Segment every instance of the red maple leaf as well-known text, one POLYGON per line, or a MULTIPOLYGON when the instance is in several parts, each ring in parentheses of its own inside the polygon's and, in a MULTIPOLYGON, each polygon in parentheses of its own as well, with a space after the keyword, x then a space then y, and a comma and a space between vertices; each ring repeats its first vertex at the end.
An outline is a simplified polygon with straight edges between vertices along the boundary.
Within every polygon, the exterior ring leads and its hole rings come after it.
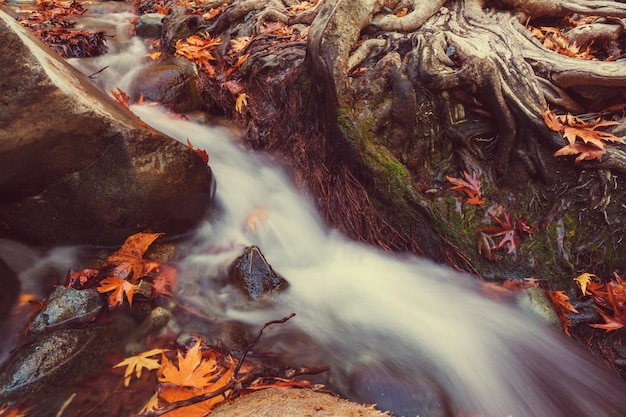
POLYGON ((471 175, 464 171, 463 175, 466 179, 457 178, 446 176, 446 177, 454 186, 450 189, 459 189, 463 191, 468 197, 467 203, 474 205, 483 205, 485 201, 482 195, 481 187, 482 183, 475 171, 471 175))
MULTIPOLYGON (((525 218, 523 217, 514 220, 510 214, 501 209, 500 216, 496 216, 489 212, 488 215, 499 224, 477 229, 481 234, 480 242, 488 241, 492 243, 486 250, 488 259, 490 251, 494 251, 506 246, 507 248, 507 253, 511 254, 516 250, 518 241, 517 232, 523 232, 529 234, 534 234, 532 227, 525 223, 525 218), (496 243, 493 244, 495 237, 501 239, 496 243)), ((482 246, 479 243, 479 252, 482 246)))

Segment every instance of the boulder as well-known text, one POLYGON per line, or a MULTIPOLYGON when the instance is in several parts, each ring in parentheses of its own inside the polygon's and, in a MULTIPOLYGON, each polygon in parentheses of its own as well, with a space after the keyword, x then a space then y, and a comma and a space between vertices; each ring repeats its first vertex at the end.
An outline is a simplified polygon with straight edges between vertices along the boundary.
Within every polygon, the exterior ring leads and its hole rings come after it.
POLYGON ((226 402, 219 406, 211 413, 212 417, 250 416, 261 417, 287 416, 294 417, 376 417, 389 416, 369 406, 365 406, 340 399, 331 395, 304 389, 289 389, 271 388, 261 390, 238 398, 232 403, 226 402))
POLYGON ((148 13, 139 17, 136 23, 135 27, 135 31, 138 36, 146 38, 160 38, 162 33, 163 27, 163 19, 167 16, 159 13, 148 13))
POLYGON ((148 101, 153 101, 170 108, 174 111, 180 113, 192 112, 199 109, 201 100, 196 84, 196 79, 198 72, 194 63, 184 58, 170 58, 170 59, 147 66, 138 73, 129 89, 129 95, 135 100, 142 96, 148 101))
POLYGON ((116 102, 19 25, 11 16, 0 10, 0 137, 0 236, 43 245, 82 244, 118 245, 131 234, 148 229, 172 235, 190 231, 204 216, 213 198, 215 184, 210 168, 189 148, 158 131, 148 127, 129 111, 116 102))

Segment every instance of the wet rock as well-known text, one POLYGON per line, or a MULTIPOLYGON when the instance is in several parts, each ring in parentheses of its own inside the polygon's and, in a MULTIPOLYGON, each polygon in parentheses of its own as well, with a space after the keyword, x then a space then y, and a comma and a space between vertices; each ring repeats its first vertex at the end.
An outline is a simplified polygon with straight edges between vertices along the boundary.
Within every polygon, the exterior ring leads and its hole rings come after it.
POLYGON ((260 299, 273 292, 281 290, 287 287, 287 281, 273 270, 257 246, 252 246, 245 249, 244 253, 234 261, 230 268, 229 275, 232 281, 244 294, 253 299, 260 299))
POLYGON ((301 417, 381 417, 386 415, 370 406, 365 406, 349 402, 331 395, 304 389, 286 389, 272 388, 258 391, 238 398, 232 403, 226 402, 218 407, 211 413, 211 417, 238 417, 243 416, 270 417, 280 416, 301 417))
POLYGON ((200 27, 205 23, 200 15, 194 14, 188 15, 185 8, 180 6, 174 6, 170 8, 170 13, 164 20, 164 25, 161 40, 161 50, 173 54, 176 50, 175 45, 177 40, 185 39, 197 33, 200 27))
POLYGON ((30 333, 34 335, 57 329, 73 327, 82 322, 87 322, 96 317, 98 313, 102 310, 103 304, 101 296, 96 289, 78 290, 62 286, 58 286, 53 291, 43 309, 35 316, 30 327, 30 333))
POLYGON ((95 330, 91 329, 72 329, 60 331, 46 335, 38 341, 21 350, 14 361, 0 376, 0 402, 16 399, 48 389, 52 389, 56 386, 67 384, 73 376, 82 375, 93 367, 93 362, 97 356, 102 354, 102 350, 94 348, 104 346, 95 330))
POLYGON ((171 235, 185 233, 197 225, 209 208, 213 196, 215 184, 210 170, 198 155, 184 145, 157 131, 147 127, 136 117, 113 100, 24 29, 9 15, 0 11, 0 117, 0 229, 0 237, 8 237, 34 244, 53 245, 80 244, 118 245, 131 234, 148 229, 171 235))
POLYGON ((139 17, 135 26, 135 31, 136 35, 141 37, 148 38, 160 38, 162 33, 163 27, 163 20, 165 15, 158 13, 148 13, 139 17))
POLYGON ((518 303, 526 310, 532 313, 558 328, 561 329, 561 322, 549 298, 542 288, 528 288, 519 292, 516 296, 518 303))
POLYGON ((2 324, 11 310, 19 294, 20 286, 18 279, 14 271, 6 264, 2 258, 0 258, 0 285, 2 289, 0 292, 0 325, 2 324))
POLYGON ((157 102, 179 113, 184 113, 198 110, 201 100, 196 85, 196 77, 198 73, 195 64, 185 58, 172 58, 162 62, 155 63, 142 69, 135 78, 129 90, 130 97, 136 101, 142 94, 145 100, 157 102))

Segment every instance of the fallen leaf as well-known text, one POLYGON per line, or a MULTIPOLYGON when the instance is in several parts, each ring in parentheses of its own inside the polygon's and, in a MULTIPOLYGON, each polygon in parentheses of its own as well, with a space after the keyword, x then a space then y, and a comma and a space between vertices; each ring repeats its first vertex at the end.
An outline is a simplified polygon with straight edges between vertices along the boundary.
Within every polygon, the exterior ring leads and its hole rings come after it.
POLYGON ((159 381, 186 387, 202 388, 210 384, 215 377, 215 373, 219 370, 217 362, 214 360, 203 359, 200 349, 201 341, 199 338, 194 345, 186 352, 184 357, 180 351, 177 352, 178 366, 171 362, 167 357, 163 357, 161 369, 159 373, 159 381))
POLYGON ((395 13, 395 16, 399 18, 402 17, 406 16, 408 12, 408 8, 404 7, 406 8, 401 9, 399 12, 395 13))
POLYGON ((134 293, 140 286, 133 284, 126 280, 116 277, 112 277, 101 280, 97 289, 98 292, 103 293, 112 292, 108 297, 109 306, 114 307, 122 304, 124 299, 124 294, 125 294, 130 306, 132 303, 134 293))
POLYGON ((247 106, 248 102, 247 100, 248 96, 244 93, 240 93, 237 97, 236 99, 235 108, 237 112, 241 113, 243 107, 247 106))
POLYGON ((568 296, 562 291, 556 291, 544 290, 550 299, 561 322, 564 332, 570 337, 569 328, 572 324, 568 316, 569 313, 573 313, 577 314, 578 312, 572 305, 570 301, 568 296))
POLYGON ((230 40, 231 48, 230 52, 238 54, 245 50, 248 46, 252 40, 254 38, 247 36, 244 36, 233 39, 230 40))
POLYGON ((153 60, 155 60, 161 56, 162 52, 161 51, 157 51, 149 54, 146 55, 153 60))
POLYGON ((553 111, 548 109, 547 111, 542 110, 542 114, 545 122, 549 129, 561 133, 562 137, 566 140, 567 144, 552 155, 557 156, 578 155, 575 161, 577 163, 583 160, 601 159, 606 150, 606 142, 626 143, 625 140, 608 132, 597 130, 598 128, 617 125, 619 122, 603 120, 599 118, 591 123, 587 123, 575 116, 570 114, 556 116, 553 111))
POLYGON ((160 360, 156 359, 150 359, 150 357, 166 352, 168 350, 160 349, 152 349, 152 350, 140 353, 125 359, 121 362, 113 366, 114 368, 126 366, 124 377, 124 386, 128 388, 133 372, 134 372, 137 378, 140 378, 143 369, 152 370, 161 368, 160 360))
POLYGON ((606 322, 603 324, 590 324, 590 327, 606 330, 608 332, 616 330, 624 327, 624 324, 614 318, 609 316, 603 312, 600 308, 594 307, 598 313, 603 319, 606 322))
POLYGON ((123 106, 124 108, 129 109, 130 105, 130 98, 123 90, 118 87, 116 93, 114 90, 110 90, 111 93, 117 102, 123 106))
POLYGON ((159 401, 158 396, 159 395, 155 394, 144 404, 145 405, 141 408, 140 413, 145 413, 143 412, 154 410, 158 408, 159 408, 159 401))
POLYGON ((457 178, 446 176, 447 180, 451 182, 454 186, 450 189, 459 189, 463 191, 468 197, 467 204, 478 205, 483 205, 485 201, 482 195, 481 187, 482 183, 475 171, 471 175, 464 171, 463 173, 464 179, 457 178))
POLYGON ((583 296, 592 295, 592 293, 587 290, 587 286, 592 282, 592 278, 593 278, 597 277, 593 274, 588 273, 584 273, 573 279, 575 280, 581 291, 583 296))
POLYGON ((160 264, 149 260, 143 259, 144 254, 156 239, 160 237, 163 233, 138 233, 127 238, 121 248, 113 254, 106 258, 106 262, 115 266, 111 275, 117 277, 124 279, 128 279, 131 283, 135 283, 141 278, 158 268, 160 264))

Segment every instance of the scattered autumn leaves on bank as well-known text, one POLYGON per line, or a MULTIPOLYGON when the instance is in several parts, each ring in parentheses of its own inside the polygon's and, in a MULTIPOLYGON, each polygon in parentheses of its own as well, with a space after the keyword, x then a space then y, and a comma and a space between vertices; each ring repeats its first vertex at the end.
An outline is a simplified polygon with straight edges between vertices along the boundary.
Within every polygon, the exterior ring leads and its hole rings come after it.
MULTIPOLYGON (((495 252, 502 248, 506 248, 507 254, 511 254, 515 252, 517 248, 520 234, 526 234, 531 235, 535 233, 533 227, 527 224, 525 217, 515 217, 499 205, 494 208, 488 209, 486 213, 490 219, 497 224, 485 227, 477 228, 479 235, 477 246, 479 253, 484 255, 489 260, 494 262, 500 260, 501 256, 495 252)), ((470 174, 464 171, 462 174, 464 178, 458 178, 446 176, 447 180, 455 185, 449 189, 462 191, 467 197, 466 203, 477 206, 483 206, 486 202, 486 197, 484 197, 482 190, 482 182, 476 172, 470 174)))
POLYGON ((553 111, 549 110, 542 111, 542 115, 548 128, 561 134, 567 144, 563 147, 555 152, 553 156, 577 155, 575 162, 578 163, 584 160, 599 160, 605 154, 607 143, 617 143, 624 144, 626 143, 623 139, 612 134, 598 129, 604 127, 617 125, 619 122, 613 121, 603 120, 599 118, 591 122, 585 122, 580 118, 570 114, 557 116, 553 111))

